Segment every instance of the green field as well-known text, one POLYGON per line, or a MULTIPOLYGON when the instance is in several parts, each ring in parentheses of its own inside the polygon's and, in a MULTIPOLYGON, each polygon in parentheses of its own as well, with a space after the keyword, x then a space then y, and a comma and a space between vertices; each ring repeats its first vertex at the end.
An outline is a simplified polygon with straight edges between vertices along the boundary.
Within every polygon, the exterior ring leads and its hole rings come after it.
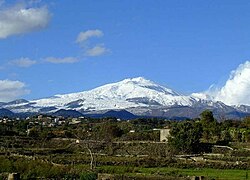
POLYGON ((248 176, 250 170, 230 169, 223 169, 201 168, 187 168, 189 169, 166 167, 155 167, 151 168, 131 166, 127 166, 121 165, 122 166, 106 165, 97 165, 95 169, 91 170, 90 171, 89 164, 73 164, 63 165, 53 164, 46 162, 42 162, 39 160, 29 160, 21 158, 9 158, 5 156, 0 156, 1 161, 0 164, 0 173, 7 172, 20 172, 22 178, 46 177, 50 178, 57 177, 70 179, 73 178, 79 178, 88 175, 89 173, 95 174, 97 178, 97 173, 104 173, 116 175, 119 180, 119 177, 123 177, 139 179, 167 179, 171 178, 178 179, 187 179, 192 176, 203 176, 209 179, 226 179, 237 180, 250 179, 248 176))
POLYGON ((177 175, 177 174, 185 176, 203 176, 208 177, 212 179, 224 179, 241 180, 249 178, 247 177, 250 172, 249 170, 230 170, 212 169, 205 168, 203 169, 189 169, 171 168, 143 168, 139 170, 142 173, 149 174, 153 174, 156 172, 158 172, 162 174, 167 173, 165 174, 170 174, 177 175))
MULTIPOLYGON (((0 124, 0 180, 6 179, 9 173, 20 173, 21 179, 82 179, 95 180, 100 174, 104 176, 107 174, 118 180, 122 179, 145 180, 186 179, 190 179, 194 176, 204 176, 207 180, 218 179, 229 179, 234 180, 243 179, 250 179, 248 176, 250 169, 250 142, 247 135, 248 129, 245 121, 237 122, 239 121, 218 123, 213 121, 216 128, 220 126, 220 134, 214 132, 213 136, 208 136, 210 131, 205 124, 202 131, 202 123, 188 120, 179 122, 163 120, 145 119, 137 119, 133 121, 118 121, 111 119, 83 119, 80 124, 74 125, 66 124, 53 127, 47 127, 46 122, 54 119, 46 116, 42 119, 43 123, 35 117, 28 121, 10 121, 0 124), (159 142, 160 132, 152 129, 156 128, 162 128, 172 125, 174 133, 171 137, 168 142, 159 142), (28 135, 26 131, 27 126, 31 126, 28 135), (130 133, 134 128, 136 132, 130 133), (206 133, 201 134, 204 129, 206 133), (174 141, 172 137, 177 137, 174 141)), ((72 119, 67 119, 70 123, 72 119)))

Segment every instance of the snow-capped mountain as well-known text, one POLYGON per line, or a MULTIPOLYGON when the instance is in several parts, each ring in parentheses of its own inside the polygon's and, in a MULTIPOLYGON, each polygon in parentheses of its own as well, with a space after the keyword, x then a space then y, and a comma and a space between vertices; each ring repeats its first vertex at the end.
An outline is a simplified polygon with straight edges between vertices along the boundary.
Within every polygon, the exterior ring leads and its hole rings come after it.
MULTIPOLYGON (((207 97, 204 97, 199 94, 193 94, 189 96, 178 93, 170 89, 153 82, 142 77, 135 78, 129 78, 115 83, 107 84, 91 90, 75 93, 59 95, 56 95, 52 97, 29 101, 23 100, 18 100, 8 103, 4 103, 0 104, 0 107, 8 109, 14 112, 32 112, 45 113, 54 112, 61 109, 70 110, 75 110, 84 113, 97 113, 104 112, 108 110, 121 110, 125 109, 137 115, 170 116, 171 112, 173 115, 173 110, 178 111, 178 115, 185 117, 194 117, 201 111, 205 109, 210 109, 214 110, 216 109, 227 113, 235 112, 238 110, 234 107, 228 106, 220 102, 214 101, 207 97), (193 112, 193 116, 189 114, 193 112), (181 107, 183 111, 180 111, 181 107)), ((242 112, 242 108, 238 111, 242 112)))
POLYGON ((141 77, 136 78, 126 79, 116 83, 109 84, 93 89, 93 90, 76 93, 60 95, 56 95, 51 98, 42 99, 30 101, 34 107, 48 107, 53 106, 57 108, 67 108, 79 110, 94 110, 117 109, 124 109, 128 108, 141 106, 145 107, 152 106, 167 106, 178 105, 189 106, 193 104, 195 100, 191 97, 182 95, 170 89, 157 84, 149 80, 147 80, 141 77))

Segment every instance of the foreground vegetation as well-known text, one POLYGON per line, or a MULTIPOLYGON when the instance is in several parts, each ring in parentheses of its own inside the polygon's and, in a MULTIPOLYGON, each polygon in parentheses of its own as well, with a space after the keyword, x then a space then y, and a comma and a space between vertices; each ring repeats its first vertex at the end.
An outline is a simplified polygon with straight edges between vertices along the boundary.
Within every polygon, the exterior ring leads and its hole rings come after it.
MULTIPOLYGON (((70 164, 66 165, 44 162, 37 160, 29 160, 22 158, 8 158, 0 156, 1 173, 6 172, 22 172, 21 177, 24 179, 39 178, 52 178, 63 179, 61 178, 70 179, 96 179, 98 173, 116 174, 117 178, 121 177, 134 178, 139 178, 137 179, 148 177, 158 179, 160 178, 165 179, 170 178, 187 179, 192 176, 204 176, 208 179, 248 179, 249 170, 245 169, 227 169, 201 168, 196 166, 196 168, 192 167, 168 167, 169 165, 164 166, 166 167, 146 167, 145 164, 141 166, 128 166, 120 165, 116 166, 110 165, 98 165, 95 170, 91 170, 87 164, 70 164)), ((174 164, 177 166, 181 166, 181 164, 174 164)), ((125 161, 128 161, 126 157, 125 161)), ((187 164, 184 166, 188 166, 187 164)))
POLYGON ((49 179, 97 179, 98 174, 104 173, 113 175, 115 179, 189 179, 193 176, 203 176, 209 179, 249 179, 248 175, 250 167, 250 140, 249 136, 250 118, 246 118, 242 121, 237 121, 229 120, 221 122, 217 122, 210 111, 204 111, 201 115, 200 119, 188 120, 179 122, 160 119, 139 119, 127 121, 121 121, 113 118, 97 119, 81 118, 77 119, 67 118, 62 118, 60 123, 58 123, 58 117, 53 117, 45 116, 35 117, 25 120, 9 120, 6 118, 0 122, 0 179, 6 178, 8 173, 15 172, 19 172, 22 179, 42 178, 49 179), (160 130, 164 128, 170 128, 170 135, 167 142, 160 142, 160 130))

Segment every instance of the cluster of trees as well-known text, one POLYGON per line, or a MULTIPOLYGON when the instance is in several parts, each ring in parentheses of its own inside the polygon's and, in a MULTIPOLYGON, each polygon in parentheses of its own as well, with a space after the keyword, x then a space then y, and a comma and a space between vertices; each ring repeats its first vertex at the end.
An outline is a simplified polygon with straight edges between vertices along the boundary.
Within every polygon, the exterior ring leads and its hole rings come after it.
POLYGON ((4 122, 0 123, 0 135, 2 136, 6 136, 21 135, 25 135, 26 133, 28 122, 26 121, 6 121, 8 122, 4 122))
MULTIPOLYGON (((31 118, 31 120, 25 120, 13 121, 5 123, 0 123, 0 136, 27 136, 39 140, 54 138, 58 137, 65 138, 74 138, 81 137, 81 139, 90 140, 108 141, 119 140, 131 141, 135 140, 142 141, 159 141, 159 131, 153 131, 154 128, 161 128, 171 123, 168 121, 156 118, 148 119, 141 118, 137 119, 128 121, 118 121, 114 118, 93 119, 91 118, 82 120, 82 122, 78 124, 70 125, 66 123, 60 126, 52 127, 46 127, 39 123, 35 125, 29 126, 30 122, 38 122, 39 120, 35 118, 31 118), (133 129, 133 133, 129 132, 133 129)), ((71 120, 67 119, 66 122, 71 120)))
POLYGON ((211 144, 215 144, 226 145, 233 141, 240 142, 250 142, 250 117, 246 117, 243 121, 236 121, 228 120, 221 122, 217 122, 213 115, 212 111, 206 110, 200 114, 200 118, 192 120, 186 120, 181 122, 177 122, 173 124, 170 132, 171 135, 168 140, 171 150, 176 153, 197 153, 203 151, 208 151, 211 144))
MULTIPOLYGON (((17 121, 5 123, 0 123, 0 135, 14 136, 12 135, 27 136, 33 138, 45 140, 55 137, 72 138, 78 138, 86 140, 93 140, 111 142, 116 140, 119 141, 159 141, 159 131, 153 131, 154 128, 159 129, 167 126, 171 128, 169 140, 168 139, 169 146, 174 153, 195 153, 207 150, 208 144, 219 144, 226 145, 230 142, 250 142, 250 117, 246 117, 243 121, 228 120, 221 122, 216 121, 211 111, 205 110, 200 114, 200 118, 191 120, 179 121, 172 121, 154 118, 148 119, 143 118, 127 121, 118 121, 114 118, 94 119, 85 119, 79 124, 71 125, 65 124, 61 126, 53 127, 44 127, 40 124, 29 129, 29 133, 27 133, 29 122, 28 120, 24 121, 17 121), (129 132, 134 129, 133 133, 129 132)), ((37 122, 37 119, 33 120, 37 122)))

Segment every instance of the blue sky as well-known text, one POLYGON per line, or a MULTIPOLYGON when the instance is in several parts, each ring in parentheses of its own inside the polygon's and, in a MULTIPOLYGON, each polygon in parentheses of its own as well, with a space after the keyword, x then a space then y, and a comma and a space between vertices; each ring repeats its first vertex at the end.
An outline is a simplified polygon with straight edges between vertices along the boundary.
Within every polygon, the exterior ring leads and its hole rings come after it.
POLYGON ((230 72, 250 58, 250 0, 223 0, 219 1, 213 0, 202 1, 198 0, 129 0, 125 1, 111 0, 105 1, 101 0, 49 1, 44 0, 40 1, 0 1, 0 58, 0 101, 5 101, 21 97, 28 99, 33 99, 66 93, 84 91, 108 83, 119 81, 126 78, 141 76, 171 88, 185 94, 207 90, 211 84, 223 85, 229 77, 230 72), (27 12, 28 16, 24 14, 20 15, 20 12, 27 12))

